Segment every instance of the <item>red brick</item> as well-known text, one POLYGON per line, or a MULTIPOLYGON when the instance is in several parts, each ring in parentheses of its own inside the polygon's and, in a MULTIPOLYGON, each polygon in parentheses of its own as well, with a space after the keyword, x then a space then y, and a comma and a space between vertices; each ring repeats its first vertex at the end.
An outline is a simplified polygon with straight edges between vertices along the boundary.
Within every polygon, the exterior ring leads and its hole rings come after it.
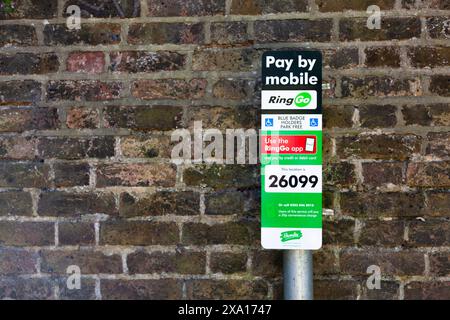
POLYGON ((169 23, 159 22, 157 23, 134 23, 129 26, 128 41, 131 44, 139 45, 152 44, 164 44, 168 43, 175 44, 200 44, 204 43, 205 36, 204 33, 204 25, 201 23, 169 23))
POLYGON ((123 88, 123 84, 119 82, 106 82, 94 80, 58 80, 54 81, 50 81, 47 85, 47 99, 50 101, 71 100, 78 101, 99 101, 119 99, 121 96, 121 91, 123 88))
POLYGON ((118 274, 122 272, 122 263, 121 256, 117 254, 108 255, 104 254, 99 251, 83 250, 75 250, 65 251, 59 250, 53 251, 45 250, 41 252, 41 270, 46 273, 63 274, 67 274, 67 268, 72 265, 76 265, 79 266, 80 270, 83 275, 90 274, 118 274))
POLYGON ((78 222, 59 222, 58 227, 59 241, 59 245, 74 245, 78 246, 85 245, 95 245, 95 229, 93 223, 76 221, 78 222))
POLYGON ((67 115, 66 124, 68 128, 73 129, 92 129, 99 128, 100 124, 99 111, 93 108, 81 107, 74 107, 66 111, 67 115))
POLYGON ((193 79, 189 81, 178 79, 160 79, 156 80, 139 80, 132 83, 132 95, 136 98, 145 100, 168 99, 173 100, 196 99, 200 99, 205 95, 207 82, 205 79, 193 79))
POLYGON ((100 243, 103 245, 134 245, 138 246, 155 245, 176 245, 179 241, 179 233, 178 226, 173 222, 130 221, 114 220, 102 223, 100 227, 100 243))
POLYGON ((408 164, 407 173, 407 184, 412 187, 450 187, 450 177, 448 174, 449 170, 450 162, 446 161, 438 162, 440 161, 434 161, 432 162, 412 162, 408 164))
POLYGON ((345 274, 364 276, 368 276, 367 269, 370 266, 374 265, 379 267, 382 276, 391 275, 404 276, 423 275, 425 270, 425 262, 424 253, 417 252, 403 251, 396 252, 373 250, 368 251, 354 250, 344 250, 340 255, 340 265, 341 271, 345 274))
POLYGON ((308 41, 321 42, 330 41, 331 39, 332 19, 322 19, 320 20, 278 20, 256 21, 255 24, 255 39, 259 42, 263 43, 276 42, 303 42, 308 41), (286 32, 287 29, 291 32, 286 32))
POLYGON ((178 280, 174 279, 146 280, 121 280, 105 279, 101 281, 101 290, 102 298, 108 300, 150 300, 161 299, 180 300, 182 297, 182 282, 178 280))
POLYGON ((143 51, 121 51, 119 52, 112 52, 110 55, 111 59, 110 70, 114 72, 127 72, 131 73, 148 72, 171 71, 181 70, 184 69, 186 61, 186 55, 175 52, 167 51, 159 51, 155 52, 143 51))
POLYGON ((398 246, 404 243, 403 237, 405 225, 403 221, 398 220, 386 221, 373 220, 369 220, 364 223, 360 232, 359 240, 358 243, 363 246, 372 246, 383 247, 398 246))
POLYGON ((198 252, 182 250, 174 252, 162 252, 158 251, 149 253, 142 251, 138 251, 127 256, 127 265, 130 273, 133 274, 173 273, 186 274, 204 274, 206 270, 206 254, 203 252, 198 252))
POLYGON ((55 231, 54 223, 46 222, 28 222, 6 221, 0 221, 0 244, 4 246, 47 246, 54 245, 55 231))
POLYGON ((165 164, 143 163, 108 163, 103 164, 99 164, 96 169, 97 181, 97 187, 116 186, 149 186, 172 187, 175 185, 176 169, 173 165, 165 164))
POLYGON ((379 135, 369 135, 347 136, 341 137, 336 139, 337 153, 340 158, 355 158, 381 160, 405 160, 420 152, 421 138, 420 136, 414 135, 381 134, 379 135))
POLYGON ((74 52, 70 53, 67 59, 67 71, 71 72, 84 73, 100 73, 104 72, 105 62, 104 52, 74 52))
POLYGON ((184 16, 198 16, 221 15, 225 15, 225 0, 193 0, 177 1, 173 1, 166 3, 156 0, 147 0, 147 5, 149 9, 147 16, 154 17, 184 16))
POLYGON ((8 275, 29 274, 33 274, 37 272, 36 268, 37 262, 37 254, 30 251, 20 249, 6 248, 2 248, 0 251, 0 275, 8 275))
POLYGON ((258 281, 236 280, 191 280, 187 282, 187 295, 188 299, 201 299, 199 300, 213 299, 228 300, 226 299, 255 300, 267 299, 268 289, 266 283, 260 280, 258 281))
POLYGON ((404 294, 405 300, 450 300, 450 281, 444 281, 442 282, 412 282, 406 285, 404 290, 404 294))

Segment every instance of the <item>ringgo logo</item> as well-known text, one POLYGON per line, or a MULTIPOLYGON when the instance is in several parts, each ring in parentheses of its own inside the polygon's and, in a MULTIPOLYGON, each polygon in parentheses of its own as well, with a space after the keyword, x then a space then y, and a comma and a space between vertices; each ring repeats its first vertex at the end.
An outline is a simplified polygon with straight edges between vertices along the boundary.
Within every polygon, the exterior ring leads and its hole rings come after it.
POLYGON ((317 92, 313 90, 262 90, 262 109, 294 109, 298 110, 298 108, 313 110, 317 108, 317 92))
POLYGON ((295 105, 298 107, 304 107, 308 106, 312 99, 310 94, 306 92, 300 92, 295 98, 295 105))

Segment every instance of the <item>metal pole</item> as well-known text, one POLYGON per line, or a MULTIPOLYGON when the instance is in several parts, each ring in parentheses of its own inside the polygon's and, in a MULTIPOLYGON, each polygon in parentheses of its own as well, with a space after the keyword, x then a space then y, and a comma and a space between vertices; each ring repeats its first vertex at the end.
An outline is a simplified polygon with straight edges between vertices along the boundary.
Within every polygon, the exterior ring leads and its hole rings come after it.
POLYGON ((283 258, 284 288, 284 300, 313 300, 313 271, 312 250, 285 250, 283 258))

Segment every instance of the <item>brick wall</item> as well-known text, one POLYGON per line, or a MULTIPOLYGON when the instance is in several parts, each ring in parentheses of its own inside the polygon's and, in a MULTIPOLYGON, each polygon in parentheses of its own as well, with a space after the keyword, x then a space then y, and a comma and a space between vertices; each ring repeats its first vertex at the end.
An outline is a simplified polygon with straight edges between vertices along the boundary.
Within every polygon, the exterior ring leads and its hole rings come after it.
POLYGON ((111 1, 89 1, 101 6, 88 14, 82 0, 13 0, 14 9, 0 12, 0 298, 64 299, 69 298, 106 299, 133 298, 240 298, 269 299, 282 297, 281 252, 261 250, 259 242, 259 168, 251 165, 175 165, 170 162, 170 132, 176 128, 193 128, 193 120, 203 120, 204 128, 256 128, 258 124, 260 55, 267 49, 318 49, 324 53, 324 77, 329 86, 324 96, 325 140, 325 207, 335 211, 324 219, 324 248, 314 253, 315 297, 322 299, 450 299, 450 104, 450 5, 448 0, 344 0, 182 0, 122 0, 119 12, 111 1), (80 4, 84 18, 81 31, 68 31, 64 12, 68 4, 80 4), (380 30, 366 29, 366 8, 375 3, 384 11, 380 30), (81 290, 68 290, 65 283, 67 266, 79 265, 83 274, 81 290), (381 290, 366 289, 367 266, 380 265, 383 278, 381 290))

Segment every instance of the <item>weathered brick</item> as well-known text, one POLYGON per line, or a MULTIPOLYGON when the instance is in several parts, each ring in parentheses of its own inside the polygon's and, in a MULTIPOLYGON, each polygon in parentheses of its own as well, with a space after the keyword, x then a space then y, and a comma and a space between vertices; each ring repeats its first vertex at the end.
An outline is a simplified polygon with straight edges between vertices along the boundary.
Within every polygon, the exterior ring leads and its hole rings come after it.
POLYGON ((355 108, 352 106, 323 106, 323 122, 324 128, 330 129, 333 128, 351 128, 353 125, 353 120, 352 120, 354 113, 355 108))
POLYGON ((202 49, 194 52, 193 56, 192 69, 196 71, 252 71, 255 67, 253 61, 255 61, 256 53, 253 49, 232 50, 212 49, 202 49))
POLYGON ((5 246, 45 246, 54 245, 55 231, 54 223, 48 222, 28 222, 6 221, 0 221, 0 245, 5 246))
POLYGON ((445 220, 437 221, 439 220, 433 220, 419 221, 415 220, 417 221, 412 221, 409 225, 408 244, 419 247, 426 246, 436 247, 441 246, 448 246, 450 242, 450 222, 445 220))
POLYGON ((55 81, 49 81, 46 88, 47 94, 47 99, 50 101, 69 100, 80 101, 100 101, 117 99, 121 97, 121 91, 123 88, 123 84, 119 82, 106 82, 94 80, 57 80, 55 81))
POLYGON ((331 37, 332 21, 331 19, 322 19, 320 20, 278 20, 256 21, 255 24, 255 38, 257 42, 265 43, 272 42, 301 42, 308 41, 321 42, 330 41, 331 37), (285 31, 289 29, 289 33, 285 31))
POLYGON ((450 177, 449 172, 450 162, 448 161, 438 162, 440 161, 435 161, 431 162, 412 162, 408 164, 407 171, 407 184, 412 187, 450 187, 450 177))
POLYGON ((314 280, 314 300, 355 300, 358 294, 357 291, 357 282, 352 280, 314 280))
POLYGON ((231 191, 222 191, 205 194, 205 213, 211 215, 225 215, 238 214, 243 212, 245 203, 244 193, 237 191, 229 190, 231 191))
POLYGON ((359 54, 357 48, 341 48, 343 49, 327 50, 323 51, 323 63, 325 68, 338 69, 343 69, 356 67, 359 63, 359 54))
POLYGON ((398 160, 405 160, 420 152, 421 137, 414 135, 393 135, 381 134, 379 135, 369 135, 347 136, 336 138, 337 152, 338 156, 342 158, 356 158, 382 160, 389 160, 393 159, 398 160))
POLYGON ((426 193, 428 201, 427 202, 428 206, 427 210, 429 215, 434 216, 450 216, 450 192, 446 191, 431 191, 426 193))
POLYGON ((188 245, 226 244, 248 245, 251 238, 251 232, 248 226, 244 224, 236 222, 229 222, 220 224, 208 225, 203 223, 189 222, 183 225, 183 236, 182 243, 188 245))
MULTIPOLYGON (((57 17, 57 0, 16 0, 11 3, 13 10, 0 10, 0 20, 11 19, 49 19, 57 17)), ((3 6, 9 3, 8 2, 4 2, 3 6)))
POLYGON ((76 221, 78 222, 59 222, 58 225, 59 245, 73 245, 77 246, 86 245, 95 245, 95 231, 93 223, 76 221))
POLYGON ((139 80, 132 83, 132 95, 136 98, 147 100, 164 99, 176 100, 195 99, 200 99, 205 95, 207 82, 205 79, 191 79, 190 81, 179 79, 160 79, 156 80, 139 80))
MULTIPOLYGON (((57 109, 52 107, 26 107, 22 108, 12 107, 10 108, 0 109, 0 132, 21 132, 31 130, 41 130, 56 129, 60 127, 60 123, 58 117, 57 109)), ((35 140, 28 139, 29 142, 33 144, 33 148, 35 148, 35 140)), ((19 148, 18 144, 15 149, 19 148)), ((18 136, 17 139, 21 139, 18 136)))
POLYGON ((415 47, 409 49, 408 54, 411 61, 411 65, 415 67, 424 68, 428 67, 430 68, 442 66, 447 66, 450 62, 450 47, 415 47))
POLYGON ((39 82, 32 80, 24 80, 22 81, 14 80, 12 81, 0 82, 0 105, 19 105, 23 104, 28 105, 31 103, 35 103, 40 101, 41 97, 41 85, 39 82))
POLYGON ((336 255, 334 251, 330 249, 322 247, 321 250, 313 251, 313 257, 314 275, 321 275, 338 274, 338 263, 336 255))
POLYGON ((96 280, 91 278, 80 278, 80 289, 68 289, 67 282, 68 278, 64 277, 59 279, 58 285, 59 289, 58 296, 59 300, 96 300, 95 286, 96 288, 96 280))
POLYGON ((393 220, 387 221, 370 220, 365 222, 360 233, 359 244, 363 246, 373 246, 382 247, 397 246, 403 244, 403 235, 405 226, 403 221, 393 220))
POLYGON ((53 299, 54 295, 53 285, 54 285, 53 281, 49 279, 45 278, 33 278, 29 279, 21 278, 0 278, 0 298, 3 299, 30 300, 48 300, 53 299))
POLYGON ((330 163, 325 166, 323 173, 323 183, 328 186, 332 186, 341 188, 349 187, 353 186, 356 182, 356 177, 354 171, 354 165, 348 162, 340 162, 338 163, 330 163))
POLYGON ((420 252, 400 251, 396 252, 375 250, 365 251, 348 249, 340 253, 340 267, 343 273, 347 274, 363 276, 367 276, 367 268, 372 265, 376 265, 380 267, 381 274, 386 275, 408 276, 417 275, 423 275, 425 270, 425 261, 424 254, 420 252))
POLYGON ((83 138, 79 137, 75 138, 61 137, 45 137, 39 139, 38 146, 38 150, 40 157, 47 159, 50 158, 69 159, 98 158, 106 158, 114 155, 114 147, 115 141, 114 137, 108 136, 96 137, 83 138))
POLYGON ((190 129, 194 128, 194 121, 202 121, 203 128, 217 128, 224 131, 235 128, 236 129, 242 128, 249 129, 257 128, 259 124, 258 110, 250 105, 243 105, 241 106, 231 107, 209 106, 202 106, 198 107, 194 106, 188 108, 186 116, 186 124, 190 129))
POLYGON ((350 10, 359 11, 363 11, 365 12, 370 5, 377 5, 380 9, 385 10, 394 9, 395 0, 375 0, 377 1, 369 0, 342 0, 338 1, 328 0, 317 0, 316 3, 320 11, 325 12, 333 12, 350 10))
POLYGON ((247 254, 243 252, 244 253, 234 252, 212 252, 210 258, 210 268, 213 273, 233 274, 234 273, 245 272, 247 264, 247 254))
POLYGON ((44 188, 49 186, 50 182, 49 166, 41 162, 9 162, 2 161, 0 164, 0 187, 37 188, 44 188))
POLYGON ((158 0, 147 0, 147 5, 149 9, 147 16, 154 17, 183 16, 198 16, 221 15, 225 15, 225 0, 194 0, 176 1, 172 1, 168 3, 162 2, 158 0))
POLYGON ((404 300, 450 300, 450 281, 444 281, 442 282, 411 282, 405 285, 404 294, 404 300))
POLYGON ((135 245, 139 246, 154 245, 173 245, 179 243, 179 230, 177 224, 173 222, 162 222, 140 221, 129 221, 115 220, 102 223, 100 227, 100 243, 103 245, 135 245))
POLYGON ((209 166, 205 165, 199 165, 185 169, 183 175, 183 181, 189 186, 199 186, 206 185, 215 189, 238 188, 247 188, 259 186, 259 180, 257 167, 250 165, 213 165, 209 166))
POLYGON ((120 201, 119 210, 120 216, 128 217, 141 216, 176 215, 198 215, 200 212, 200 197, 199 193, 191 191, 180 191, 176 192, 164 191, 159 191, 150 194, 146 193, 142 194, 138 193, 125 192, 120 195, 120 201))
POLYGON ((93 108, 83 107, 73 107, 67 110, 66 120, 66 124, 68 128, 73 129, 92 129, 99 128, 100 124, 100 120, 99 111, 93 108))
POLYGON ((267 250, 259 250, 254 252, 252 256, 252 264, 253 274, 259 276, 276 277, 282 274, 283 256, 281 251, 267 250))
POLYGON ((341 19, 339 24, 340 34, 340 41, 347 41, 357 40, 366 41, 400 40, 406 39, 419 38, 421 31, 421 23, 419 17, 410 17, 406 18, 385 18, 381 19, 381 29, 371 29, 367 28, 367 18, 345 18, 341 19))
POLYGON ((450 125, 450 107, 446 104, 438 104, 434 105, 423 105, 403 106, 402 111, 403 116, 406 125, 419 125, 426 126, 431 125, 442 126, 446 126, 450 125))
POLYGON ((47 191, 40 194, 38 206, 38 213, 42 216, 78 216, 86 214, 91 214, 100 213, 113 215, 117 213, 114 197, 112 193, 103 193, 81 192, 49 191, 47 191))
POLYGON ((184 69, 186 61, 186 55, 175 52, 167 51, 158 51, 154 52, 146 51, 122 51, 118 52, 113 52, 110 54, 111 60, 109 69, 114 72, 127 72, 131 73, 146 72, 173 71, 184 69))
POLYGON ((341 211, 346 215, 351 215, 357 217, 367 217, 371 218, 382 217, 411 217, 423 215, 425 210, 425 199, 423 194, 419 192, 408 193, 398 192, 376 193, 371 192, 369 193, 346 192, 340 194, 340 203, 341 211))
POLYGON ((99 164, 96 171, 98 187, 115 186, 152 186, 173 187, 175 183, 176 169, 173 165, 149 163, 112 163, 110 164, 99 164))
POLYGON ((44 27, 44 43, 49 46, 68 45, 108 45, 119 44, 121 40, 120 31, 121 33, 121 28, 120 24, 98 23, 94 24, 84 23, 81 29, 73 29, 71 30, 67 28, 66 24, 49 24, 44 27))
POLYGON ((323 245, 330 244, 353 245, 354 241, 354 228, 355 222, 350 220, 339 220, 331 221, 325 220, 327 221, 323 221, 323 245))
POLYGON ((370 76, 366 77, 342 77, 342 97, 364 98, 368 97, 405 96, 413 95, 415 96, 423 94, 419 79, 396 79, 389 77, 381 77, 370 76))
MULTIPOLYGON (((13 136, 2 136, 0 139, 0 159, 5 160, 31 160, 35 157, 37 142, 35 138, 31 137, 13 136)), ((0 110, 0 120, 2 117, 2 113, 0 110)))
POLYGON ((441 17, 430 17, 426 19, 426 25, 428 32, 428 33, 431 38, 440 39, 448 39, 450 35, 450 26, 448 17, 443 16, 441 17))
POLYGON ((66 274, 67 268, 72 265, 78 265, 82 274, 117 274, 122 272, 122 263, 121 256, 117 254, 108 255, 104 254, 99 251, 85 250, 71 250, 67 251, 59 250, 53 251, 45 250, 41 252, 41 271, 47 273, 62 274, 66 274))
POLYGON ((231 14, 244 15, 258 15, 275 13, 292 12, 306 12, 308 9, 308 0, 282 0, 278 1, 258 0, 233 0, 231 6, 231 14))
POLYGON ((37 254, 33 252, 20 249, 12 248, 0 248, 0 275, 8 275, 29 274, 33 274, 37 272, 36 268, 37 260, 37 254))
POLYGON ((368 67, 400 67, 400 54, 398 48, 394 47, 371 47, 365 49, 365 65, 368 67))
POLYGON ((76 5, 80 7, 81 11, 81 16, 84 18, 89 18, 93 17, 98 18, 107 18, 111 17, 126 18, 140 17, 140 0, 122 0, 118 3, 114 2, 105 2, 101 0, 93 0, 86 2, 83 0, 66 0, 63 12, 66 16, 67 7, 71 5, 76 5))
MULTIPOLYGON (((167 135, 155 134, 144 135, 146 134, 142 135, 122 137, 120 141, 120 146, 123 157, 136 158, 170 158, 172 149, 176 142, 171 142, 170 136, 167 135)), ((139 117, 135 118, 139 120, 139 117)))
POLYGON ((440 75, 435 75, 437 76, 432 76, 431 79, 429 88, 430 92, 434 93, 441 96, 446 96, 446 97, 450 96, 450 92, 449 88, 450 82, 450 76, 440 75))
POLYGON ((105 66, 105 57, 103 52, 73 52, 68 55, 67 60, 66 70, 70 72, 83 73, 103 73, 105 66))
POLYGON ((364 179, 363 183, 365 188, 377 188, 388 187, 392 185, 399 185, 404 182, 403 175, 403 162, 370 162, 368 163, 362 163, 362 172, 364 179))
POLYGON ((441 9, 445 10, 450 8, 450 4, 445 0, 424 0, 420 1, 410 0, 402 0, 402 4, 404 8, 409 9, 441 9))
POLYGON ((217 22, 211 24, 211 34, 210 38, 212 43, 221 45, 225 44, 242 43, 250 43, 250 37, 247 33, 247 23, 238 21, 234 22, 217 22))
POLYGON ((163 299, 178 300, 182 299, 182 283, 180 280, 172 279, 144 280, 121 280, 105 279, 101 281, 101 286, 102 298, 108 300, 136 300, 163 299))
POLYGON ((160 22, 156 23, 145 23, 141 24, 139 23, 129 25, 128 42, 131 44, 139 45, 152 44, 164 44, 168 43, 177 44, 202 44, 205 38, 204 31, 204 25, 201 23, 163 23, 160 22))
POLYGON ((447 158, 450 156, 450 132, 432 132, 427 134, 428 142, 426 149, 426 155, 433 155, 438 157, 447 158))
POLYGON ((19 216, 31 216, 33 212, 31 194, 27 192, 19 191, 5 191, 0 193, 0 216, 10 215, 19 216))
POLYGON ((366 106, 362 106, 358 107, 360 118, 360 123, 361 127, 374 128, 383 128, 394 127, 397 122, 396 115, 397 107, 392 105, 385 105, 381 106, 373 105, 366 106))
POLYGON ((27 74, 44 74, 57 72, 59 67, 59 63, 57 55, 53 53, 44 53, 40 54, 30 53, 17 53, 13 54, 0 54, 0 75, 27 74))
POLYGON ((211 299, 218 299, 222 300, 231 299, 245 299, 258 300, 267 298, 268 290, 267 285, 264 281, 258 280, 254 281, 242 280, 212 280, 207 279, 203 280, 189 280, 187 283, 187 299, 198 299, 202 300, 211 299))
POLYGON ((448 252, 439 252, 431 254, 430 254, 429 258, 430 262, 430 273, 437 276, 448 276, 450 273, 450 253, 448 252))
POLYGON ((362 288, 361 300, 399 300, 400 283, 396 281, 386 280, 381 279, 380 284, 380 289, 369 289, 367 286, 367 280, 363 279, 361 282, 361 290, 362 288))
POLYGON ((182 115, 183 111, 181 107, 173 106, 108 106, 104 112, 105 127, 120 128, 125 128, 143 131, 154 130, 171 130, 181 126, 182 115))
POLYGON ((34 26, 28 25, 11 25, 0 25, 0 47, 21 46, 32 46, 37 45, 38 41, 36 32, 34 26))
POLYGON ((206 254, 202 252, 189 251, 185 250, 179 251, 174 252, 162 252, 158 251, 149 253, 142 251, 138 251, 128 255, 127 260, 128 269, 131 274, 164 273, 195 274, 204 274, 206 269, 206 254))
POLYGON ((250 94, 250 86, 248 80, 234 79, 233 80, 229 79, 221 79, 213 85, 213 96, 220 99, 241 100, 245 100, 250 94))

